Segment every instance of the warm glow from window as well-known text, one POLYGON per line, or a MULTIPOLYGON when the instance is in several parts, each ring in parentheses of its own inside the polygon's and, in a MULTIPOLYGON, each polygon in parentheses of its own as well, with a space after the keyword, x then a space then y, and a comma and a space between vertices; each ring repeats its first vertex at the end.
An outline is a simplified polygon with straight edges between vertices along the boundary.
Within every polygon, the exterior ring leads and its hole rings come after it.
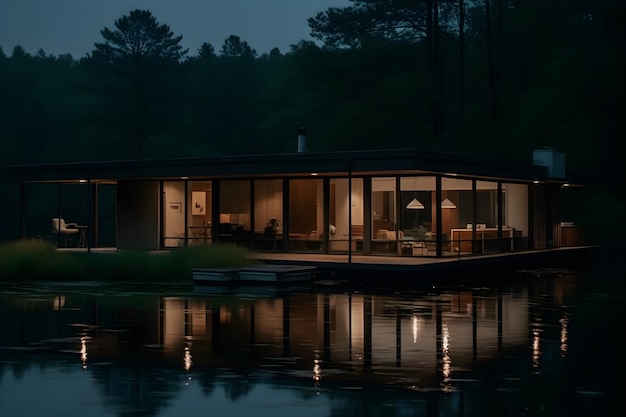
POLYGON ((88 357, 87 348, 87 338, 83 336, 80 340, 81 342, 81 347, 80 351, 82 367, 83 370, 86 370, 87 366, 87 355, 88 357))
POLYGON ((53 310, 62 310, 64 306, 65 302, 65 297, 64 295, 60 295, 60 296, 55 297, 52 302, 52 306, 53 310))
POLYGON ((567 355, 568 347, 568 327, 569 321, 567 316, 563 316, 560 320, 561 329, 560 336, 560 348, 561 356, 564 357, 567 355))
MULTIPOLYGON (((184 349, 184 355, 183 360, 184 368, 186 372, 189 372, 193 364, 191 350, 191 342, 187 342, 187 344, 184 349)), ((187 379, 191 379, 190 375, 187 379)))
POLYGON ((450 341, 451 340, 449 330, 447 324, 443 324, 442 329, 442 373, 443 377, 442 384, 442 389, 446 392, 450 391, 451 389, 450 385, 452 368, 451 363, 451 359, 449 355, 450 341))
MULTIPOLYGON (((314 387, 319 388, 321 385, 321 362, 320 355, 316 353, 314 357, 313 374, 314 387)), ((319 392, 316 393, 319 395, 319 392)))
POLYGON ((534 328, 532 332, 533 336, 532 343, 532 366, 536 373, 540 372, 539 371, 540 360, 541 354, 541 346, 540 341, 541 341, 540 337, 542 332, 542 330, 538 328, 534 328))
POLYGON ((418 340, 423 326, 424 319, 421 317, 416 316, 412 316, 412 325, 413 343, 417 343, 418 340))

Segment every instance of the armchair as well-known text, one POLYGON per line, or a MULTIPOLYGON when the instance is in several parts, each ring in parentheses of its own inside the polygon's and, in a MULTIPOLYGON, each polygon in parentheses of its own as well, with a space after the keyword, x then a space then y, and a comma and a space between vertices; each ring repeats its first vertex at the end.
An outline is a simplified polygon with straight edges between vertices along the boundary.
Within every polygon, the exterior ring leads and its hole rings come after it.
POLYGON ((76 223, 65 223, 64 218, 52 218, 52 227, 54 235, 59 235, 63 236, 64 241, 66 248, 70 240, 73 235, 79 233, 79 230, 76 223))

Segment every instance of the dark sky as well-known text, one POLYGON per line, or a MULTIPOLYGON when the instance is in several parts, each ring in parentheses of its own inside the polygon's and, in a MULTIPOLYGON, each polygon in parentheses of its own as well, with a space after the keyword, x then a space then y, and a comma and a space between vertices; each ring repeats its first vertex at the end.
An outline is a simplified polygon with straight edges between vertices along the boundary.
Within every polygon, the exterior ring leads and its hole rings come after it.
POLYGON ((195 55, 202 42, 209 42, 218 53, 224 41, 230 35, 237 35, 260 54, 268 52, 274 47, 278 47, 285 54, 290 46, 302 39, 311 40, 306 19, 330 7, 345 7, 353 4, 348 0, 45 0, 0 0, 0 45, 8 56, 17 44, 33 55, 41 48, 48 54, 57 55, 69 53, 76 59, 83 57, 94 49, 94 43, 103 41, 100 32, 105 26, 114 30, 114 21, 134 9, 149 9, 159 23, 169 25, 175 35, 183 35, 182 46, 189 48, 189 55, 195 55))

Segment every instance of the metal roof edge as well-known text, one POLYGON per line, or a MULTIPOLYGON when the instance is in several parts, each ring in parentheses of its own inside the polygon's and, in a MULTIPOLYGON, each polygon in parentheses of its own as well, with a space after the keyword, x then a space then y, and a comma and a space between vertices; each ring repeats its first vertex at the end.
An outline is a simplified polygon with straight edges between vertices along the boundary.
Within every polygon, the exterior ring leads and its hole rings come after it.
POLYGON ((242 164, 265 164, 273 162, 282 163, 305 161, 336 162, 354 160, 404 160, 409 165, 421 161, 433 164, 463 164, 465 168, 472 167, 480 168, 476 172, 489 170, 491 168, 515 173, 526 179, 534 177, 539 180, 548 180, 547 169, 543 166, 512 161, 505 161, 470 155, 419 150, 415 148, 400 148, 398 149, 367 150, 320 152, 281 153, 277 154, 237 155, 182 158, 126 160, 69 162, 63 163, 12 165, 6 167, 9 175, 15 177, 37 178, 49 171, 65 172, 78 171, 88 172, 101 170, 132 169, 202 165, 218 166, 242 164))

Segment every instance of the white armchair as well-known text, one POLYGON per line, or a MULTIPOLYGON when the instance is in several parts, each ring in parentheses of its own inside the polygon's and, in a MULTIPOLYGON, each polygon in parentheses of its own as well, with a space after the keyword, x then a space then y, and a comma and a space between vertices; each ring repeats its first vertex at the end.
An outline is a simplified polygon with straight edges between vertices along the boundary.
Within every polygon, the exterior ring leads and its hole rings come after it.
POLYGON ((69 241, 73 235, 77 234, 80 230, 77 227, 77 223, 65 223, 64 218, 52 218, 52 228, 55 235, 61 234, 64 241, 65 246, 68 246, 69 241))

